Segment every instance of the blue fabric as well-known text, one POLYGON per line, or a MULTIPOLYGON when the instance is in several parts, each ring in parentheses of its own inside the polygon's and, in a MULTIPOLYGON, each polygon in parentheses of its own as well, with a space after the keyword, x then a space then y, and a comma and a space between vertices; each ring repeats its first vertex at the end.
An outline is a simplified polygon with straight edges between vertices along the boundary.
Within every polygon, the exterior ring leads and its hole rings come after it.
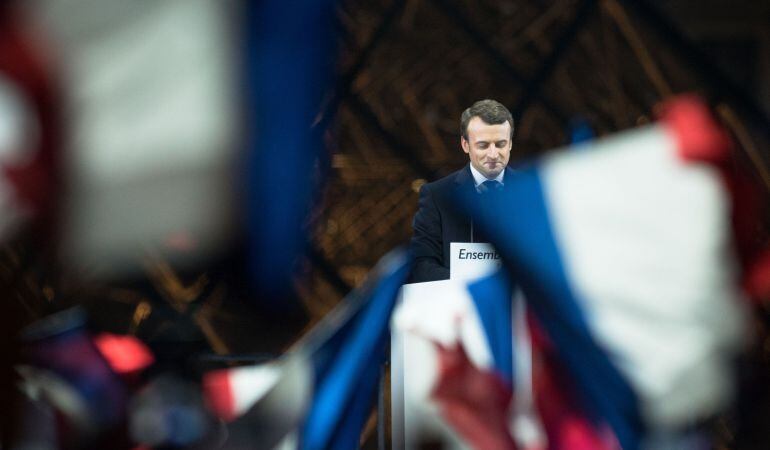
POLYGON ((506 382, 509 388, 513 388, 514 371, 513 362, 513 350, 512 339, 513 335, 512 316, 512 298, 513 288, 508 274, 499 271, 494 274, 469 284, 468 288, 479 316, 488 344, 492 354, 495 368, 506 382))
POLYGON ((529 306, 554 344, 580 390, 586 409, 594 420, 602 420, 611 426, 623 448, 629 450, 638 448, 643 429, 636 396, 628 382, 623 377, 602 347, 596 342, 580 307, 582 303, 572 290, 551 226, 542 185, 536 166, 521 167, 512 179, 506 181, 506 189, 494 198, 495 218, 483 212, 470 196, 459 199, 475 217, 476 223, 490 239, 501 255, 514 280, 521 286, 529 306))
POLYGON ((348 407, 343 414, 331 441, 326 447, 330 449, 358 449, 361 435, 363 429, 376 398, 376 393, 380 378, 384 360, 386 359, 386 348, 372 354, 368 359, 361 377, 358 388, 354 392, 348 407))
POLYGON ((49 370, 66 382, 76 393, 87 409, 89 415, 86 419, 99 427, 112 426, 123 419, 128 398, 126 390, 120 379, 112 370, 88 334, 86 329, 85 316, 80 310, 70 309, 45 318, 27 329, 34 329, 34 333, 28 333, 21 344, 26 364, 49 370))
MULTIPOLYGON (((592 141, 595 137, 595 133, 586 119, 578 118, 570 122, 570 142, 572 145, 592 141)), ((573 148, 579 149, 583 147, 577 146, 573 148)))
POLYGON ((301 448, 316 450, 331 448, 335 449, 358 448, 358 440, 367 415, 371 408, 381 366, 385 360, 386 350, 390 335, 389 324, 399 289, 408 276, 411 265, 406 253, 401 253, 390 260, 380 280, 370 293, 366 303, 348 321, 332 339, 328 340, 317 353, 318 360, 314 366, 318 369, 313 400, 303 429, 301 448))
POLYGON ((245 183, 244 190, 249 243, 248 250, 251 277, 258 291, 254 296, 273 309, 284 309, 284 304, 270 304, 285 299, 286 286, 290 286, 295 259, 304 249, 306 240, 302 228, 310 207, 313 184, 313 166, 323 148, 322 131, 311 126, 322 103, 323 96, 331 85, 334 66, 334 2, 327 0, 301 0, 297 1, 266 0, 245 3, 246 50, 244 98, 246 109, 246 155, 243 167, 245 183))

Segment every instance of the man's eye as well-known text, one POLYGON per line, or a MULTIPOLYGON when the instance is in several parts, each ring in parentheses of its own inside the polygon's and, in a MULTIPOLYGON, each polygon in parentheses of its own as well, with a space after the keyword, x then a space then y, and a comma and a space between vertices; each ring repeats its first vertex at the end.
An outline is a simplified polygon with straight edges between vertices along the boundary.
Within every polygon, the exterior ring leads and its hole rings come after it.
POLYGON ((508 141, 500 141, 496 142, 496 147, 499 148, 504 148, 506 146, 507 142, 508 141))
POLYGON ((478 146, 480 149, 486 149, 488 146, 488 144, 486 143, 479 143, 478 146))

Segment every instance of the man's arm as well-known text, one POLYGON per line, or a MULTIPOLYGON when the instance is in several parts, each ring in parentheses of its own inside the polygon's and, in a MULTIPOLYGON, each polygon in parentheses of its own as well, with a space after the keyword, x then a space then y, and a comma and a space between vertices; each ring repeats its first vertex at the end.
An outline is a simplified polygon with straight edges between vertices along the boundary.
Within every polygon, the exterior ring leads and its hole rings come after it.
POLYGON ((413 226, 414 233, 410 245, 415 261, 409 282, 422 282, 449 279, 449 268, 442 265, 443 257, 442 226, 440 213, 428 185, 423 185, 420 190, 418 206, 418 210, 414 217, 413 226))

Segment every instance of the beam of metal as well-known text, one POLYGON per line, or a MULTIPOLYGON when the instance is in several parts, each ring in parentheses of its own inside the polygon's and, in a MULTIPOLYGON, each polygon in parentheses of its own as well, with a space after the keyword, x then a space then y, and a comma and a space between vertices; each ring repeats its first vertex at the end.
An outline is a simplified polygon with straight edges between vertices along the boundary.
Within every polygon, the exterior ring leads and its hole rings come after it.
MULTIPOLYGON (((340 102, 345 100, 354 112, 378 132, 395 155, 406 162, 417 174, 426 179, 435 180, 439 174, 430 168, 418 155, 417 151, 385 128, 366 102, 358 96, 350 94, 350 85, 364 65, 370 55, 385 35, 390 25, 401 12, 405 2, 397 2, 377 29, 364 50, 359 55, 357 61, 346 74, 342 76, 332 99, 325 110, 323 122, 327 122, 337 109, 340 102)), ((532 78, 523 78, 507 61, 504 57, 485 40, 448 6, 442 0, 438 0, 463 26, 493 58, 506 68, 510 75, 524 84, 524 96, 518 103, 515 109, 519 114, 524 111, 531 101, 538 98, 562 123, 566 122, 566 115, 540 95, 540 87, 543 81, 554 69, 559 59, 587 19, 590 11, 595 4, 595 0, 587 0, 582 3, 573 20, 556 42, 553 50, 545 59, 532 78)), ((350 287, 339 275, 333 266, 317 248, 310 246, 307 255, 337 290, 344 294, 350 291, 350 287)))
POLYGON ((341 102, 349 96, 351 85, 365 65, 371 55, 387 34, 393 23, 401 14, 406 4, 406 0, 397 0, 386 13, 386 15, 377 27, 366 45, 359 53, 355 61, 346 73, 342 74, 339 78, 334 89, 332 96, 326 104, 321 115, 321 119, 316 126, 325 129, 331 119, 335 116, 341 102))
POLYGON ((666 16, 645 0, 621 0, 626 7, 636 12, 675 51, 679 58, 689 64, 707 84, 714 99, 730 104, 747 116, 757 130, 770 140, 770 118, 747 93, 744 89, 727 77, 721 69, 711 62, 707 56, 666 16))
POLYGON ((325 255, 312 244, 308 244, 305 253, 313 265, 320 270, 322 274, 326 279, 341 295, 343 297, 352 291, 352 287, 341 277, 334 266, 325 256, 325 255))
POLYGON ((370 56, 386 35, 393 23, 401 14, 406 4, 406 0, 397 0, 389 10, 365 47, 359 54, 356 61, 346 73, 340 77, 332 97, 326 106, 318 126, 325 127, 334 116, 340 104, 345 101, 354 112, 377 131, 396 156, 404 161, 420 176, 429 180, 436 179, 438 174, 420 159, 415 148, 402 140, 383 126, 376 115, 361 97, 353 94, 349 91, 351 85, 368 60, 370 56))
MULTIPOLYGON (((407 0, 396 0, 373 33, 368 42, 359 53, 349 70, 338 78, 332 96, 324 106, 318 121, 313 127, 321 131, 327 129, 331 121, 335 117, 341 102, 349 96, 351 85, 365 65, 371 55, 386 35, 393 23, 401 14, 407 0)), ((341 277, 332 263, 326 259, 322 252, 311 243, 307 247, 306 254, 314 266, 318 268, 330 284, 343 296, 348 294, 352 288, 341 277)), ((330 157, 321 155, 320 167, 322 172, 321 179, 327 179, 330 168, 330 157)))
POLYGON ((376 115, 366 103, 358 95, 351 95, 347 100, 347 104, 351 107, 356 114, 367 122, 371 126, 376 129, 388 146, 396 156, 408 163, 415 172, 420 176, 430 181, 436 179, 440 174, 431 169, 420 157, 417 151, 410 145, 401 140, 400 138, 386 129, 381 123, 376 115))
POLYGON ((438 5, 445 15, 451 19, 470 36, 474 43, 480 48, 502 68, 510 78, 525 86, 531 86, 532 93, 524 93, 540 101, 545 108, 560 121, 562 125, 566 124, 568 120, 568 115, 559 106, 554 103, 541 92, 539 84, 533 83, 535 78, 527 78, 518 71, 499 50, 492 45, 465 17, 458 13, 457 9, 446 0, 433 0, 434 4, 438 5))
MULTIPOLYGON (((419 157, 417 151, 383 126, 376 115, 366 103, 356 95, 351 95, 346 100, 348 105, 357 116, 361 118, 376 130, 396 156, 403 160, 420 176, 429 180, 437 179, 438 174, 427 166, 419 157)), ((306 250, 306 254, 313 265, 317 267, 328 281, 344 296, 352 290, 351 286, 343 280, 332 263, 310 242, 306 250)))
MULTIPOLYGON (((322 128, 333 117, 340 103, 345 100, 356 113, 379 133, 396 156, 408 163, 418 175, 429 180, 435 179, 440 175, 420 159, 416 150, 384 127, 369 106, 361 98, 350 93, 350 86, 373 52, 387 33, 392 23, 402 11, 406 1, 398 1, 390 9, 366 46, 360 53, 356 61, 346 73, 339 80, 332 99, 327 103, 321 123, 322 128)), ((450 6, 443 0, 434 0, 441 4, 442 8, 472 36, 478 45, 486 50, 508 73, 512 77, 524 85, 524 95, 514 110, 514 114, 521 114, 533 100, 538 99, 564 124, 568 116, 543 96, 540 90, 542 83, 552 72, 561 56, 586 21, 590 11, 595 4, 595 0, 587 0, 582 3, 573 20, 556 42, 553 50, 545 59, 532 78, 525 78, 490 44, 450 6)), ((342 293, 350 292, 350 287, 338 274, 331 263, 315 247, 310 247, 308 253, 311 261, 319 267, 329 281, 342 293)))
POLYGON ((571 23, 564 29, 562 33, 555 42, 554 47, 547 57, 543 61, 535 73, 530 79, 526 80, 522 96, 512 111, 513 117, 520 117, 527 108, 538 96, 542 97, 541 87, 543 82, 550 76, 555 69, 559 61, 565 52, 575 40, 578 33, 586 24, 596 4, 596 0, 584 0, 578 8, 571 23))

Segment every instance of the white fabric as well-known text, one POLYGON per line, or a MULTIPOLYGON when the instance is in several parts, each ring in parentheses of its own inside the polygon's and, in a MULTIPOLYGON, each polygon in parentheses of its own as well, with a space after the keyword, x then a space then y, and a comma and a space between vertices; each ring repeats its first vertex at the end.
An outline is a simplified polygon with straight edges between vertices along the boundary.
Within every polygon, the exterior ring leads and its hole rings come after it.
MULTIPOLYGON (((28 103, 15 83, 0 73, 0 168, 22 168, 34 159, 39 143, 39 123, 28 103)), ((29 206, 23 204, 19 198, 13 185, 3 177, 0 170, 0 242, 10 237, 24 223, 32 217, 33 212, 29 206)))
POLYGON ((15 83, 0 72, 0 167, 22 167, 33 160, 39 145, 40 135, 40 125, 31 106, 15 83))
POLYGON ((232 1, 186 0, 30 0, 24 4, 41 29, 47 32, 63 68, 63 88, 68 129, 64 165, 67 197, 63 207, 62 255, 70 269, 86 269, 94 276, 122 276, 142 270, 141 262, 148 246, 174 265, 195 264, 223 248, 229 238, 234 216, 232 177, 239 115, 236 103, 235 40, 238 35, 232 1), (186 243, 181 251, 173 246, 179 242, 186 243))
POLYGON ((278 381, 282 372, 282 366, 276 363, 248 366, 230 369, 228 373, 232 393, 234 401, 234 412, 236 416, 242 414, 263 397, 278 381))
POLYGON ((640 395, 643 412, 648 422, 657 426, 676 426, 717 411, 731 395, 730 357, 740 340, 742 323, 741 294, 738 290, 730 244, 729 203, 719 174, 709 165, 682 161, 678 158, 672 137, 662 126, 650 126, 596 142, 587 152, 563 152, 549 157, 542 166, 542 180, 551 221, 566 271, 595 335, 640 395))
POLYGON ((487 346, 481 323, 464 281, 445 280, 404 285, 402 289, 402 301, 395 311, 392 321, 393 339, 393 350, 400 353, 393 353, 393 364, 397 371, 392 382, 392 389, 403 392, 403 397, 397 395, 394 410, 394 448, 419 449, 419 437, 430 436, 442 440, 443 448, 459 450, 468 448, 451 427, 444 422, 435 403, 429 398, 437 380, 438 370, 437 352, 432 341, 447 346, 454 346, 457 341, 462 342, 470 361, 479 368, 491 368, 492 356, 487 346), (397 379, 402 374, 403 380, 397 379))

